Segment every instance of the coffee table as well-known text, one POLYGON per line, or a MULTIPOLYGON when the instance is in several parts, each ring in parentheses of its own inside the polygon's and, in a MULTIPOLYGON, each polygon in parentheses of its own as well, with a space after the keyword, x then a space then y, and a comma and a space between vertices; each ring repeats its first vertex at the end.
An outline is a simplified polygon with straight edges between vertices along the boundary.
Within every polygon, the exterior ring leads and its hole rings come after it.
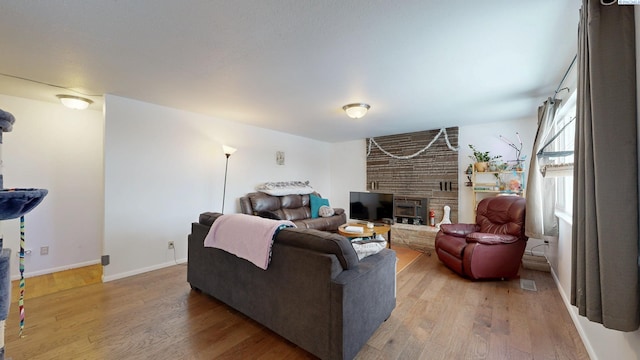
POLYGON ((391 226, 389 225, 375 225, 372 229, 368 228, 366 224, 354 223, 350 223, 348 224, 344 224, 338 227, 338 232, 339 234, 348 238, 368 237, 372 237, 376 234, 382 234, 386 233, 387 237, 388 247, 391 248, 391 232, 390 234, 391 226), (357 226, 363 229, 362 233, 349 232, 344 229, 348 226, 357 226))

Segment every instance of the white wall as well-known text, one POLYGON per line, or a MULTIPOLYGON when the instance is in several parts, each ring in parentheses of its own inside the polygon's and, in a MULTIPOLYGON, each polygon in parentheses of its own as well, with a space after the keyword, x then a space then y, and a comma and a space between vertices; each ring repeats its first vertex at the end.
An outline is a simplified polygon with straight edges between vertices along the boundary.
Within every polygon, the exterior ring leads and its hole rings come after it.
POLYGON ((363 139, 341 143, 335 143, 331 145, 331 166, 332 180, 331 178, 332 197, 329 202, 333 207, 344 208, 349 218, 349 191, 366 191, 366 141, 363 139))
MULTIPOLYGON (((99 263, 102 246, 103 188, 103 116, 101 111, 87 110, 82 111, 70 110, 58 104, 0 95, 0 108, 13 114, 16 120, 13 130, 3 135, 4 187, 37 188, 48 189, 49 193, 41 204, 25 216, 26 247, 33 252, 25 257, 25 276, 39 275, 76 267, 99 263), (41 257, 39 249, 43 246, 49 246, 49 254, 41 257)), ((16 254, 19 250, 19 219, 3 221, 4 246, 13 250, 11 270, 12 280, 19 277, 16 254)))
POLYGON ((229 159, 225 206, 225 213, 239 212, 238 198, 255 189, 256 185, 268 181, 309 180, 312 186, 325 197, 331 198, 331 145, 326 143, 255 127, 231 122, 107 94, 105 121, 105 253, 111 256, 111 264, 105 267, 104 276, 107 281, 173 264, 175 255, 167 247, 167 241, 174 241, 176 246, 175 258, 179 261, 186 261, 187 239, 191 222, 196 221, 200 213, 206 211, 220 211, 222 202, 225 161, 221 146, 225 144, 239 149, 229 159), (285 151, 285 165, 276 165, 275 151, 285 151))

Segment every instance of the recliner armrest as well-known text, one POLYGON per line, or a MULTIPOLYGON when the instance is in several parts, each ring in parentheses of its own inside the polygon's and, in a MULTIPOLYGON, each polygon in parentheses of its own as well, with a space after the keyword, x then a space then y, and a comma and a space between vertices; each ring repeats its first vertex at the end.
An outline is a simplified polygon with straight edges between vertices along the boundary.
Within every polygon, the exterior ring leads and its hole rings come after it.
POLYGON ((444 224, 440 225, 441 231, 445 234, 457 237, 461 237, 463 238, 470 234, 475 232, 479 230, 479 226, 475 224, 468 224, 459 223, 455 224, 444 224))
POLYGON ((485 233, 475 232, 466 236, 467 243, 472 243, 474 242, 487 245, 506 244, 513 243, 519 240, 519 238, 513 235, 505 234, 499 234, 485 233))

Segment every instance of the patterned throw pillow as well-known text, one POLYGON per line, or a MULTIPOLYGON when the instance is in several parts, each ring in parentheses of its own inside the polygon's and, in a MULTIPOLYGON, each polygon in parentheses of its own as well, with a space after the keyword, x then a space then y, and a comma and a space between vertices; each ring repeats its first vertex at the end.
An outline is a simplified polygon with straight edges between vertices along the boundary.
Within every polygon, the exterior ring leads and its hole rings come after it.
POLYGON ((329 217, 333 216, 335 212, 334 212, 333 208, 332 208, 328 206, 324 205, 320 207, 318 211, 318 215, 321 217, 329 217))

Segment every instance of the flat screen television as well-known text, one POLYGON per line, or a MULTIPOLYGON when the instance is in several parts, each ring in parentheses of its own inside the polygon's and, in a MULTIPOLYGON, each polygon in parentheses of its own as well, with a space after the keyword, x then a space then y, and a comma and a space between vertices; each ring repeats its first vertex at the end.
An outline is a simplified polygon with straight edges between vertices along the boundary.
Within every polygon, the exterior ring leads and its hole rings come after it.
POLYGON ((364 192, 360 192, 350 191, 350 208, 349 217, 354 220, 365 222, 371 222, 379 224, 387 223, 393 223, 394 199, 394 195, 390 193, 364 192))

